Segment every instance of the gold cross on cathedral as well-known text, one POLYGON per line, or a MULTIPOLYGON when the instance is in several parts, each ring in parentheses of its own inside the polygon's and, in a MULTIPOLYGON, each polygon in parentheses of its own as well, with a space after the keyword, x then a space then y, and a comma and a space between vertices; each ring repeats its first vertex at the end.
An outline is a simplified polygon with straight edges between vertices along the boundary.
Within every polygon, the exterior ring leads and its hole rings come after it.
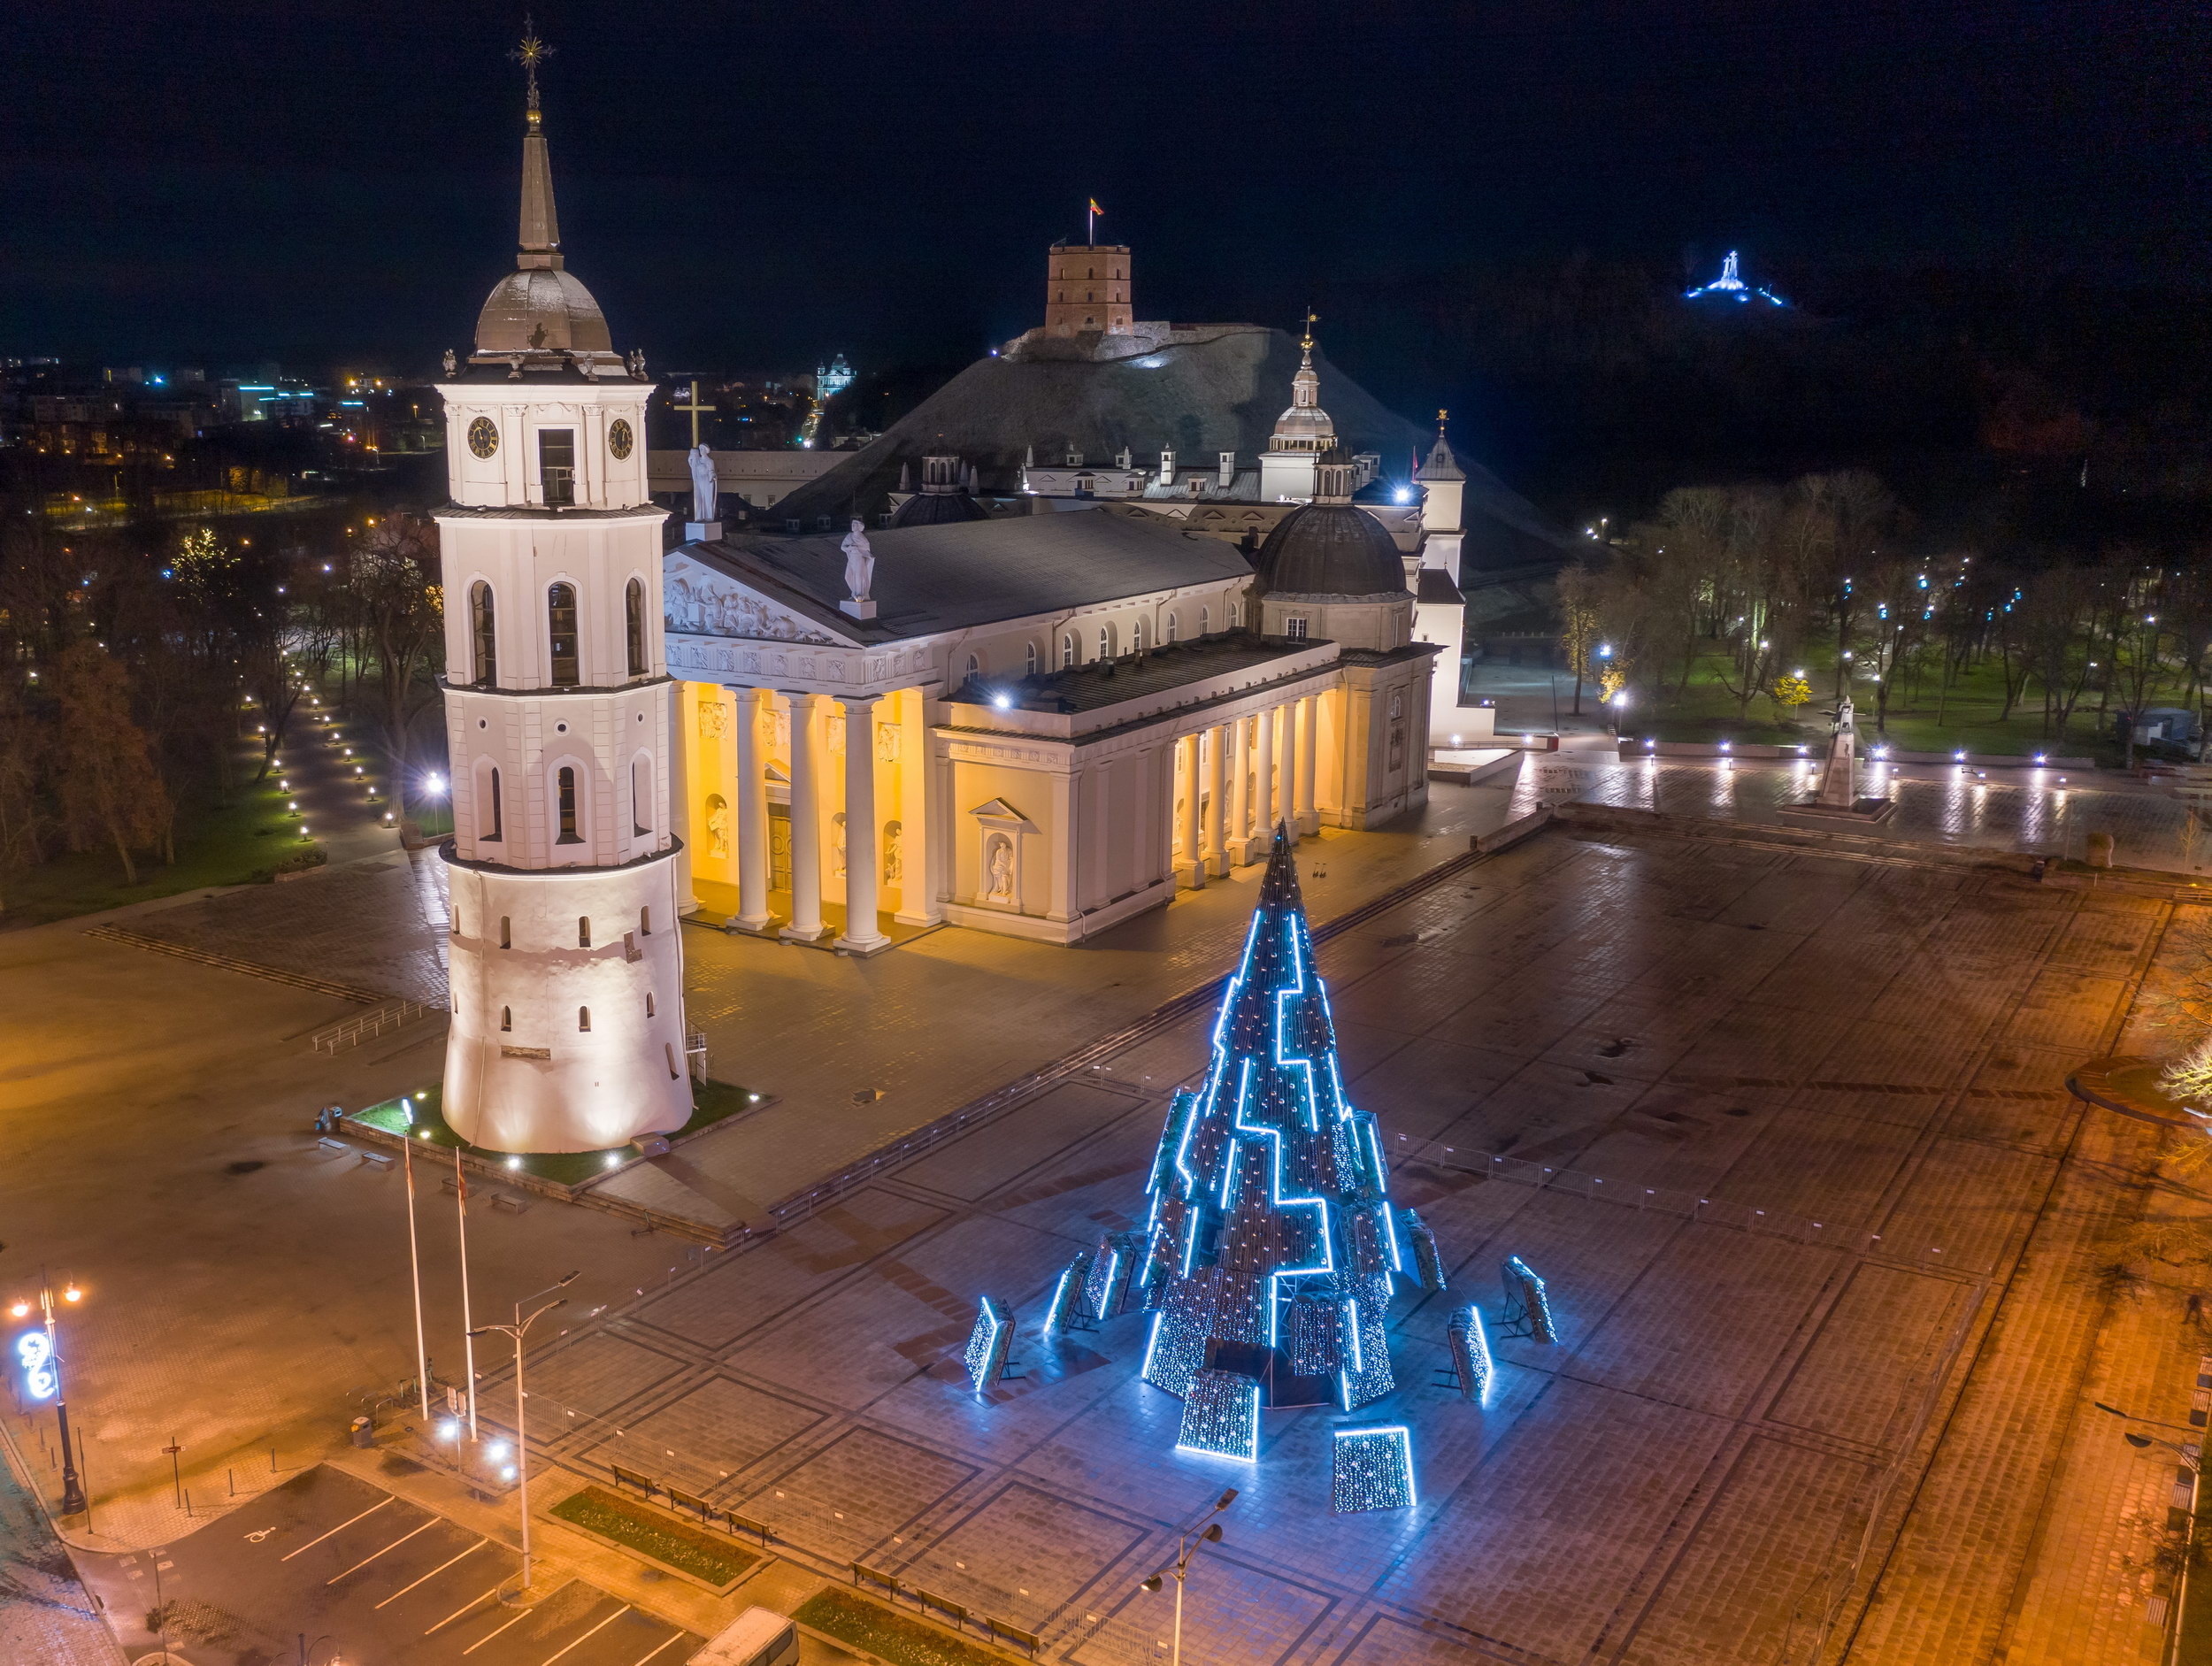
POLYGON ((1313 345, 1313 326, 1317 321, 1317 314, 1310 309, 1305 318, 1305 332, 1301 347, 1310 350, 1313 345))
POLYGON ((510 52, 510 58, 525 67, 526 76, 528 119, 534 127, 540 119, 540 94, 537 76, 539 65, 556 50, 536 35, 533 19, 526 14, 525 35, 516 49, 510 52))
POLYGON ((702 414, 717 411, 718 405, 700 403, 700 383, 695 379, 688 383, 688 403, 676 403, 672 401, 672 411, 690 413, 691 445, 695 449, 700 443, 700 418, 702 414))

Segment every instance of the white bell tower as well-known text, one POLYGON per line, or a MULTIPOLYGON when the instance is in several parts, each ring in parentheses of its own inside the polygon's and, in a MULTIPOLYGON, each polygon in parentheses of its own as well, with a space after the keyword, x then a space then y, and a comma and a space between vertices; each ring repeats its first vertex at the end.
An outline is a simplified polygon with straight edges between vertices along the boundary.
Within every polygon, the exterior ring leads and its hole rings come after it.
POLYGON ((596 302, 564 265, 534 73, 543 46, 532 37, 519 53, 529 74, 518 266, 487 299, 466 363, 449 355, 443 381, 450 501, 439 510, 448 663, 445 699, 456 831, 449 843, 451 1025, 442 1092, 445 1119, 472 1144, 511 1153, 601 1150, 684 1126, 693 1108, 685 1049, 678 865, 666 756, 673 702, 663 647, 662 511, 647 493, 643 356, 618 357, 596 302))

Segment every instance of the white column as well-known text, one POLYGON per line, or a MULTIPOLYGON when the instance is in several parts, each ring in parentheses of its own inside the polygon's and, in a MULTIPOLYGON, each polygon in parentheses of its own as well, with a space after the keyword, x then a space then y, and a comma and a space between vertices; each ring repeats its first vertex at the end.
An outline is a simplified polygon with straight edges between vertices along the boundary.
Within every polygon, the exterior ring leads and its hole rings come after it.
POLYGON ((1202 853, 1205 871, 1212 877, 1225 875, 1229 868, 1224 834, 1224 795, 1225 778, 1225 756, 1227 750, 1231 731, 1229 726, 1217 726, 1206 732, 1205 745, 1207 792, 1202 853))
POLYGON ((1310 695, 1299 700, 1299 764, 1295 800, 1296 825, 1304 833, 1317 833, 1319 824, 1317 807, 1316 770, 1317 752, 1317 729, 1319 709, 1318 696, 1310 695))
POLYGON ((1231 777, 1228 830, 1225 849, 1231 865, 1243 865, 1251 860, 1251 825, 1249 721, 1240 716, 1229 724, 1230 743, 1226 763, 1231 777))
POLYGON ((1074 825, 1076 811, 1075 776, 1071 772, 1056 772, 1050 777, 1053 810, 1053 835, 1048 855, 1051 863, 1048 918, 1059 924, 1074 920, 1075 867, 1081 847, 1074 825))
POLYGON ((1297 727, 1300 701, 1289 699, 1280 706, 1281 727, 1279 744, 1280 766, 1277 818, 1287 829, 1289 840, 1294 845, 1298 842, 1300 830, 1295 812, 1299 750, 1297 727))
POLYGON ((898 782, 902 841, 901 907, 895 917, 902 924, 925 925, 939 923, 943 917, 934 857, 939 843, 930 797, 932 762, 930 736, 925 719, 924 693, 918 688, 900 690, 891 697, 895 712, 899 738, 898 782))
POLYGON ((1272 850, 1274 808, 1274 738, 1276 712, 1271 707, 1255 715, 1254 810, 1254 844, 1251 859, 1264 860, 1272 850))
POLYGON ((1183 795, 1178 818, 1177 836, 1179 845, 1173 868, 1179 888, 1203 888, 1206 871, 1200 848, 1200 801, 1202 788, 1202 736, 1194 733, 1183 737, 1177 744, 1178 772, 1183 795))
POLYGON ((845 715, 846 927, 834 947, 852 952, 869 952, 887 946, 889 940, 879 930, 878 903, 880 864, 874 789, 876 696, 848 697, 842 702, 845 715))
POLYGON ((790 710, 790 764, 789 775, 792 902, 792 917, 782 936, 812 942, 823 934, 818 739, 816 709, 820 697, 805 692, 788 695, 790 710))
POLYGON ((765 764, 760 733, 764 692, 747 687, 736 689, 733 718, 735 759, 733 776, 737 819, 740 908, 735 922, 741 929, 764 931, 771 918, 768 904, 770 884, 765 764))

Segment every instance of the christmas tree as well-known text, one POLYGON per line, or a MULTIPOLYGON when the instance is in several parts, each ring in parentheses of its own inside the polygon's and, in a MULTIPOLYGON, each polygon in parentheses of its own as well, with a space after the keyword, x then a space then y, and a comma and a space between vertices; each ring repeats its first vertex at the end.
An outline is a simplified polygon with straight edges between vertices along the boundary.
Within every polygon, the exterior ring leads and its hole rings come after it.
POLYGON ((1155 1315, 1142 1373, 1147 1382, 1184 1396, 1202 1370, 1209 1399, 1225 1388, 1217 1372, 1251 1379, 1265 1405, 1366 1404, 1394 1388, 1384 1323, 1395 1275, 1417 1276, 1409 1237, 1419 1223, 1392 1209, 1377 1124, 1345 1096, 1327 997, 1318 976, 1289 843, 1279 828, 1240 964, 1224 994, 1204 1085, 1175 1095, 1151 1172, 1148 1256, 1141 1280, 1155 1315))

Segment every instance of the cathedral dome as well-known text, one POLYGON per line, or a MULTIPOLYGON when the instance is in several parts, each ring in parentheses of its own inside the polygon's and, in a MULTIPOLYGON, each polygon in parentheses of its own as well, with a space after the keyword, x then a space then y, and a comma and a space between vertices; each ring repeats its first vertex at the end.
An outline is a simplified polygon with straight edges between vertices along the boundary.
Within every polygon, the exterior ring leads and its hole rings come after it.
POLYGON ((526 267, 507 275, 494 289, 481 310, 476 333, 476 352, 480 355, 542 352, 611 353, 610 329, 597 303, 580 281, 565 270, 546 266, 526 267))
POLYGON ((1263 593, 1307 596, 1371 597, 1406 593, 1405 561, 1390 534, 1373 516, 1348 503, 1315 502, 1293 510, 1269 534, 1254 559, 1263 593))
POLYGON ((919 492, 902 503, 891 516, 888 526, 896 528, 988 520, 987 511, 964 491, 942 493, 919 492))

